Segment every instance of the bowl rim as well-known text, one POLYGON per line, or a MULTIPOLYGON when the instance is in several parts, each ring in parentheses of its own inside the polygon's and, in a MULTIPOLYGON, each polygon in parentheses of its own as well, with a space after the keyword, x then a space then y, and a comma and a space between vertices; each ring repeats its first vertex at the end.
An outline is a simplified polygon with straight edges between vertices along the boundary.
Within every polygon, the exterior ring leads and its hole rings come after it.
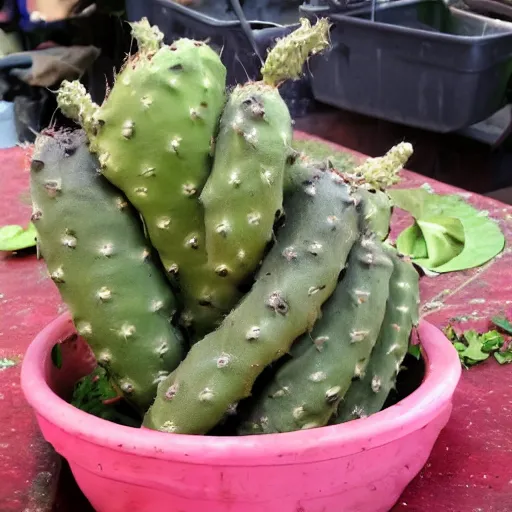
POLYGON ((422 384, 408 396, 393 406, 367 417, 342 424, 295 432, 246 436, 222 437, 164 433, 143 428, 139 429, 115 424, 91 415, 74 407, 52 391, 45 380, 45 369, 54 344, 75 332, 69 313, 64 313, 52 321, 37 334, 29 346, 22 362, 21 375, 21 386, 26 399, 34 410, 41 427, 41 420, 48 422, 62 431, 92 444, 123 452, 192 463, 196 460, 217 464, 234 465, 263 462, 273 458, 277 464, 286 464, 317 460, 320 454, 326 459, 347 455, 392 442, 424 427, 449 406, 461 375, 461 367, 458 355, 452 344, 440 330, 425 320, 420 320, 417 330, 425 362, 425 374, 422 384))

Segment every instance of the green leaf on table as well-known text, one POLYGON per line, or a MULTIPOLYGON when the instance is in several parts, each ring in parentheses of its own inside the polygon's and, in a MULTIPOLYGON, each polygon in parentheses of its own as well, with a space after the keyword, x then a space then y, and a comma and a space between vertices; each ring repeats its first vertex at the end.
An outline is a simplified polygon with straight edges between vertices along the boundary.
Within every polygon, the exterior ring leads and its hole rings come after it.
POLYGON ((498 351, 493 354, 495 358, 499 364, 508 364, 512 363, 512 350, 510 347, 508 350, 504 351, 498 351))
POLYGON ((503 330, 509 334, 512 335, 512 324, 507 318, 503 317, 493 317, 491 321, 494 325, 503 330))
POLYGON ((457 341, 458 339, 458 337, 452 325, 448 325, 444 330, 443 328, 443 332, 448 339, 453 342, 457 341))
MULTIPOLYGON (((512 342, 509 342, 508 346, 503 350, 497 351, 493 354, 495 358, 499 364, 507 364, 512 363, 512 342)), ((493 317, 491 321, 497 327, 508 334, 512 336, 512 324, 507 318, 503 317, 493 317)))
POLYGON ((453 329, 449 327, 450 331, 444 330, 450 340, 457 351, 462 364, 464 367, 468 368, 486 360, 487 360, 493 352, 495 356, 504 344, 504 340, 501 334, 494 330, 479 335, 475 330, 468 330, 464 332, 462 336, 458 337, 453 329))
POLYGON ((30 222, 26 230, 22 226, 16 225, 7 225, 0 228, 0 251, 15 251, 35 246, 36 244, 36 229, 32 222, 30 222))
POLYGON ((396 243, 398 250, 414 259, 416 264, 427 268, 434 269, 446 263, 461 253, 464 247, 464 232, 462 224, 458 219, 451 217, 433 216, 420 220, 416 220, 412 227, 405 229, 398 238, 396 243))
POLYGON ((422 188, 415 189, 396 189, 387 191, 395 206, 410 213, 414 218, 414 224, 402 232, 397 239, 397 247, 399 251, 411 257, 415 263, 431 271, 438 273, 450 272, 472 268, 483 265, 502 251, 505 244, 505 238, 498 225, 481 212, 471 206, 460 197, 455 195, 439 195, 422 188))
POLYGON ((464 332, 464 337, 467 343, 467 346, 462 343, 457 345, 464 345, 464 349, 459 348, 458 350, 460 359, 468 366, 471 366, 477 363, 485 360, 489 357, 489 353, 483 351, 483 345, 477 332, 472 330, 464 332))
POLYGON ((398 237, 396 243, 397 249, 403 254, 411 257, 414 259, 423 259, 428 257, 427 246, 420 227, 416 222, 413 225, 405 229, 398 237))

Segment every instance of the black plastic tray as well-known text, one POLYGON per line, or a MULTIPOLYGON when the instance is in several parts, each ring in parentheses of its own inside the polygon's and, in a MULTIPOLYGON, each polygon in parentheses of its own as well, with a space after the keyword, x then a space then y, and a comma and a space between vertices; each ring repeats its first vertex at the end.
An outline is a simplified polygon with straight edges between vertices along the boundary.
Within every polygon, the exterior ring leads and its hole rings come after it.
POLYGON ((376 6, 375 21, 370 21, 371 11, 367 8, 345 14, 332 14, 331 50, 312 59, 310 63, 313 93, 317 100, 341 108, 379 118, 442 133, 456 131, 488 118, 506 104, 512 73, 512 24, 494 20, 446 6, 441 0, 400 0, 376 6))
MULTIPOLYGON (((166 43, 169 43, 180 37, 186 37, 206 41, 221 54, 221 58, 227 69, 227 82, 229 86, 260 79, 261 62, 254 51, 238 20, 215 18, 168 0, 126 0, 126 8, 129 21, 136 21, 146 16, 151 24, 156 24, 164 34, 166 43)), ((298 27, 299 11, 297 7, 296 16, 297 23, 284 25, 274 21, 249 21, 259 54, 264 57, 277 38, 283 37, 298 27)), ((287 104, 293 117, 300 117, 307 113, 313 102, 310 80, 306 77, 301 80, 284 84, 280 89, 280 93, 287 104)), ((290 21, 290 13, 286 12, 286 21, 290 21)))
POLYGON ((355 9, 364 8, 372 5, 372 0, 305 0, 298 10, 307 17, 318 17, 318 18, 331 16, 332 14, 339 13, 346 13, 355 9))

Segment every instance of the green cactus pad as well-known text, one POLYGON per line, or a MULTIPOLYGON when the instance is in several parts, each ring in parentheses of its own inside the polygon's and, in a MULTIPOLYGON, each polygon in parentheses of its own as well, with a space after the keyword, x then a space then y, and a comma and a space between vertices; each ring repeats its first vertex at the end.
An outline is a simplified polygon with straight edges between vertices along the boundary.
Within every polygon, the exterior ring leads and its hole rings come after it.
POLYGON ((393 248, 387 246, 386 250, 392 259, 394 268, 390 283, 390 292, 386 308, 386 312, 380 334, 372 353, 364 376, 353 382, 338 410, 334 422, 341 423, 355 419, 369 416, 381 410, 390 392, 394 387, 401 364, 407 352, 412 328, 418 324, 419 314, 419 275, 409 260, 397 254, 393 248))
POLYGON ((217 54, 205 43, 188 39, 181 39, 154 52, 148 51, 152 32, 143 29, 145 50, 128 59, 112 90, 101 107, 95 106, 77 83, 64 82, 59 90, 58 103, 64 113, 79 120, 88 133, 92 151, 98 154, 103 175, 126 194, 129 200, 142 215, 151 242, 157 251, 172 283, 179 287, 185 304, 183 320, 202 334, 211 331, 240 298, 240 293, 207 265, 203 212, 199 196, 210 172, 214 138, 217 134, 219 118, 225 103, 226 70, 217 54))
POLYGON ((37 138, 31 169, 32 219, 36 227, 39 246, 50 275, 57 287, 63 300, 68 306, 78 333, 86 339, 94 352, 98 361, 112 376, 129 401, 141 411, 146 411, 156 394, 157 383, 175 369, 184 356, 183 341, 179 332, 170 324, 177 304, 164 275, 152 261, 139 216, 121 193, 99 174, 97 160, 89 153, 84 132, 46 131, 37 138))
POLYGON ((236 283, 242 281, 258 267, 268 243, 272 238, 275 219, 283 210, 283 180, 287 156, 291 153, 292 121, 287 107, 276 88, 260 83, 250 83, 235 88, 231 94, 222 116, 220 124, 220 132, 216 143, 215 160, 212 172, 203 190, 200 199, 204 206, 206 234, 206 248, 210 265, 221 275, 236 283))
POLYGON ((362 212, 367 231, 375 233, 379 240, 384 241, 389 235, 392 212, 392 202, 386 193, 379 190, 370 190, 363 188, 359 188, 355 193, 356 197, 361 197, 363 204, 362 212))
POLYGON ((390 259, 383 250, 380 242, 364 237, 355 244, 349 256, 345 275, 324 307, 322 313, 312 332, 301 336, 295 343, 291 351, 292 358, 283 365, 259 397, 255 399, 248 417, 239 427, 239 434, 278 433, 325 426, 351 384, 352 378, 363 374, 380 329, 384 317, 389 281, 393 267, 390 259))
POLYGON ((166 432, 197 434, 207 433, 241 400, 249 396, 255 380, 265 367, 288 352, 296 337, 313 328, 321 307, 334 290, 349 252, 358 235, 358 215, 354 199, 350 196, 348 188, 336 174, 319 170, 311 174, 311 179, 298 183, 298 188, 284 200, 286 222, 277 235, 277 241, 265 259, 251 290, 240 303, 224 320, 220 328, 193 346, 184 361, 173 374, 160 385, 156 401, 145 416, 144 426, 166 432))

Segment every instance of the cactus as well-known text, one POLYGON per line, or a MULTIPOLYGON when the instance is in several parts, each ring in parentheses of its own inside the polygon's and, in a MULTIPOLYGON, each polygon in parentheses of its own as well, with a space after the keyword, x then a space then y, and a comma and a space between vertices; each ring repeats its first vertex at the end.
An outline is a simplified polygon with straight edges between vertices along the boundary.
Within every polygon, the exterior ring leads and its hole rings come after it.
POLYGON ((287 155, 291 152, 292 122, 288 109, 281 97, 277 88, 261 83, 250 83, 235 88, 231 94, 221 119, 219 136, 216 143, 215 161, 212 171, 200 198, 205 210, 206 247, 209 263, 220 273, 237 283, 242 281, 256 269, 262 259, 267 243, 271 241, 275 219, 280 216, 283 206, 283 181, 287 155))
POLYGON ((410 143, 402 142, 393 147, 384 155, 380 157, 369 158, 355 168, 349 173, 344 174, 353 184, 357 183, 366 188, 371 188, 379 190, 383 190, 399 182, 399 173, 403 168, 413 153, 413 148, 410 143))
POLYGON ((247 419, 243 421, 238 430, 241 435, 250 434, 286 432, 325 426, 349 387, 353 378, 363 374, 380 329, 384 317, 389 281, 393 267, 391 261, 382 248, 381 243, 365 235, 355 244, 350 253, 345 275, 323 309, 322 314, 311 333, 304 334, 295 343, 291 351, 292 358, 280 367, 273 379, 253 403, 247 419))
POLYGON ((225 100, 226 70, 217 54, 203 42, 181 39, 168 46, 160 46, 161 32, 144 21, 132 24, 132 33, 139 38, 139 53, 128 59, 116 80, 114 87, 101 107, 93 104, 90 97, 78 82, 63 82, 58 93, 58 104, 65 115, 79 121, 88 134, 91 150, 98 154, 102 174, 126 194, 128 199, 142 215, 152 244, 156 249, 172 283, 180 288, 185 305, 183 324, 193 324, 199 336, 212 330, 241 297, 238 291, 207 265, 203 213, 199 197, 210 171, 214 139, 225 100))
POLYGON ((330 25, 326 18, 319 19, 313 27, 307 18, 300 18, 300 27, 285 37, 278 40, 275 46, 271 49, 261 70, 264 82, 270 85, 275 85, 289 79, 298 79, 301 75, 305 63, 310 55, 315 55, 327 48, 329 44, 328 35, 329 35, 330 25))
POLYGON ((292 138, 292 122, 289 111, 277 88, 278 82, 298 77, 310 53, 321 51, 327 44, 328 22, 322 19, 312 28, 308 20, 302 20, 302 27, 278 42, 275 48, 269 53, 262 71, 263 81, 236 86, 230 95, 220 121, 220 131, 216 143, 214 166, 200 198, 205 210, 206 246, 209 262, 218 273, 236 284, 242 282, 257 269, 272 238, 275 219, 281 215, 283 206, 283 182, 287 160, 294 151, 291 146, 292 138))
POLYGON ((371 190, 361 187, 359 187, 355 195, 361 198, 363 203, 362 212, 367 230, 374 233, 380 241, 384 241, 389 235, 392 212, 392 202, 386 193, 380 190, 371 190))
MULTIPOLYGON (((354 186, 354 196, 361 202, 360 212, 361 210, 360 228, 362 232, 370 232, 375 234, 379 240, 383 241, 388 237, 392 213, 392 202, 386 193, 380 190, 373 189, 363 182, 359 180, 354 180, 346 174, 333 170, 345 181, 354 186)), ((307 173, 308 166, 313 165, 324 169, 331 168, 331 162, 314 159, 308 154, 295 151, 290 157, 288 161, 292 164, 286 166, 283 187, 285 192, 295 186, 295 182, 297 178, 297 173, 301 174, 307 173), (294 161, 298 163, 293 165, 294 161)))
POLYGON ((107 370, 126 397, 142 413, 148 408, 155 396, 158 382, 177 366, 184 356, 182 336, 171 324, 176 305, 175 299, 163 274, 151 259, 150 250, 144 236, 139 216, 121 193, 97 172, 100 163, 88 152, 85 133, 81 131, 66 131, 54 132, 48 129, 37 138, 31 168, 32 219, 36 227, 38 243, 51 278, 58 288, 63 301, 68 305, 78 333, 84 337, 94 352, 99 364, 107 370))
MULTIPOLYGON (((346 182, 357 188, 355 196, 359 198, 363 204, 363 230, 368 230, 375 233, 380 240, 386 240, 389 234, 392 211, 392 202, 383 189, 399 182, 399 173, 413 153, 413 149, 411 144, 403 142, 391 148, 384 156, 368 159, 350 171, 342 171, 335 168, 333 162, 329 158, 328 165, 341 175, 346 182)), ((284 188, 288 186, 287 178, 285 174, 284 188)), ((309 158, 308 154, 302 154, 302 158, 309 158)), ((292 167, 287 172, 293 171, 292 167)))
POLYGON ((193 346, 185 359, 175 372, 160 384, 155 402, 145 416, 144 426, 166 432, 198 434, 206 433, 220 421, 227 412, 233 410, 239 401, 249 396, 255 380, 265 367, 288 352, 296 337, 311 329, 319 315, 321 306, 333 292, 349 252, 358 235, 358 213, 348 188, 336 173, 319 171, 311 172, 309 181, 298 180, 298 187, 284 202, 286 217, 285 225, 279 230, 276 243, 266 257, 253 286, 241 302, 224 320, 220 327, 193 346))
POLYGON ((334 423, 341 423, 355 419, 365 417, 380 411, 396 382, 396 378, 403 360, 407 352, 412 328, 419 323, 419 276, 411 262, 406 258, 400 255, 391 247, 385 248, 393 262, 393 271, 390 283, 390 290, 383 325, 364 375, 359 379, 354 381, 344 398, 335 417, 334 423))

